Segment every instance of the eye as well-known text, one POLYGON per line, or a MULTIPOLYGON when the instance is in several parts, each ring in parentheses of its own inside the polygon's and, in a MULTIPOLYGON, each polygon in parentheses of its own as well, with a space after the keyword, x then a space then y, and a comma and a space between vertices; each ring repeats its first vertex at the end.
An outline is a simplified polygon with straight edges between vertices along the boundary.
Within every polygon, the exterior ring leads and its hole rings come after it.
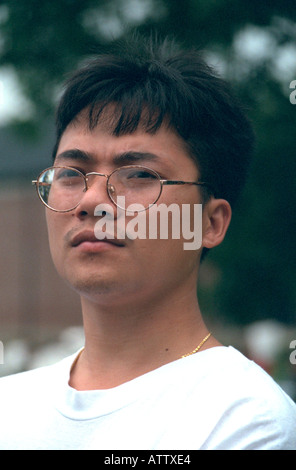
POLYGON ((75 169, 66 168, 62 168, 57 171, 56 172, 57 179, 66 178, 76 177, 80 175, 79 174, 75 169))
POLYGON ((129 179, 147 179, 156 180, 158 179, 156 175, 155 174, 148 171, 149 170, 141 169, 132 169, 134 170, 130 170, 126 175, 126 178, 129 179))
POLYGON ((54 176, 54 180, 58 182, 58 183, 66 186, 67 185, 81 184, 81 182, 83 179, 82 175, 76 170, 75 169, 67 168, 56 168, 54 176))

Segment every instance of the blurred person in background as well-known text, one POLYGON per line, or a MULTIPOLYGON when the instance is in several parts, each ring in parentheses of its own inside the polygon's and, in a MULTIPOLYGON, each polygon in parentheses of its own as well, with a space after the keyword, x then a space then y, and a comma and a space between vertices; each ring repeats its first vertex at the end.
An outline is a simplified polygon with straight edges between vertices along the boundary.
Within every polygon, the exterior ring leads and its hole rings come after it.
POLYGON ((203 319, 196 294, 201 260, 208 250, 222 243, 230 223, 233 207, 245 183, 254 141, 251 126, 228 86, 204 61, 198 52, 180 50, 174 42, 134 37, 115 52, 95 57, 73 74, 68 81, 57 112, 57 139, 53 154, 53 167, 44 170, 35 182, 40 199, 45 204, 51 254, 58 273, 80 295, 85 334, 85 347, 56 365, 0 379, 0 449, 66 450, 109 449, 228 449, 281 450, 296 449, 296 406, 264 371, 232 347, 223 346, 209 331, 203 319), (117 230, 124 219, 125 229, 136 216, 138 224, 156 210, 157 204, 191 207, 190 221, 195 216, 194 208, 202 203, 201 245, 195 250, 184 250, 185 237, 128 237, 117 230), (114 233, 97 234, 96 224, 104 218, 113 222, 114 233), (141 204, 142 210, 131 214, 125 208, 131 204, 141 204))

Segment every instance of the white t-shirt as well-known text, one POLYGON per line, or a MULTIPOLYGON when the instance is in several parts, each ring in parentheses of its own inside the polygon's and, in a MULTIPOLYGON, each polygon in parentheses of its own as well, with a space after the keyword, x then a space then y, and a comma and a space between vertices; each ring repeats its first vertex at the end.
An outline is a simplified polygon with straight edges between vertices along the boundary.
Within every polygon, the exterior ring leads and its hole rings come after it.
POLYGON ((112 389, 93 391, 77 391, 68 385, 70 369, 76 355, 66 359, 55 365, 0 379, 0 450, 193 450, 233 450, 291 450, 296 450, 296 405, 263 370, 232 347, 216 347, 170 363, 112 389))

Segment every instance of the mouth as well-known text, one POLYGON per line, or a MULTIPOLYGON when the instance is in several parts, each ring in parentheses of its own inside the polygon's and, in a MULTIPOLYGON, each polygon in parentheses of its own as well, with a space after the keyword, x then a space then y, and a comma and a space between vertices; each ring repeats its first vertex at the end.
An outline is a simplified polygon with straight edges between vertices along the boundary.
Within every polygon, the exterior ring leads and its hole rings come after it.
POLYGON ((102 239, 100 235, 100 239, 96 237, 94 231, 86 230, 88 231, 83 231, 74 236, 70 241, 70 245, 75 248, 79 248, 88 251, 99 251, 104 248, 108 247, 112 247, 117 248, 125 246, 122 240, 118 240, 111 236, 106 233, 102 234, 102 239))

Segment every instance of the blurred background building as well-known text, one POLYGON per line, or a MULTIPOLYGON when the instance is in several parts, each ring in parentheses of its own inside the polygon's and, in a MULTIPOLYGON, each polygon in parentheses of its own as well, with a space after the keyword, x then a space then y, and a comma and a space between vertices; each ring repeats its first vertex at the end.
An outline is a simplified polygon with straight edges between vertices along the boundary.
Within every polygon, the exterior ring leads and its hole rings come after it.
POLYGON ((258 362, 296 398, 295 367, 289 360, 291 342, 296 339, 296 269, 295 263, 296 203, 295 180, 296 169, 295 142, 296 107, 290 97, 296 77, 296 13, 294 0, 248 0, 216 0, 86 0, 2 0, 0 7, 0 337, 4 347, 4 365, 0 365, 0 376, 48 363, 73 352, 83 344, 79 298, 60 281, 53 267, 48 248, 44 211, 31 184, 41 170, 51 164, 51 152, 54 140, 54 111, 66 75, 85 59, 105 49, 135 29, 145 34, 173 35, 182 45, 200 48, 209 62, 225 77, 230 80, 253 122, 257 138, 257 145, 248 185, 235 211, 229 233, 223 245, 210 253, 203 266, 199 292, 202 308, 213 330, 221 340, 238 348, 258 362))

